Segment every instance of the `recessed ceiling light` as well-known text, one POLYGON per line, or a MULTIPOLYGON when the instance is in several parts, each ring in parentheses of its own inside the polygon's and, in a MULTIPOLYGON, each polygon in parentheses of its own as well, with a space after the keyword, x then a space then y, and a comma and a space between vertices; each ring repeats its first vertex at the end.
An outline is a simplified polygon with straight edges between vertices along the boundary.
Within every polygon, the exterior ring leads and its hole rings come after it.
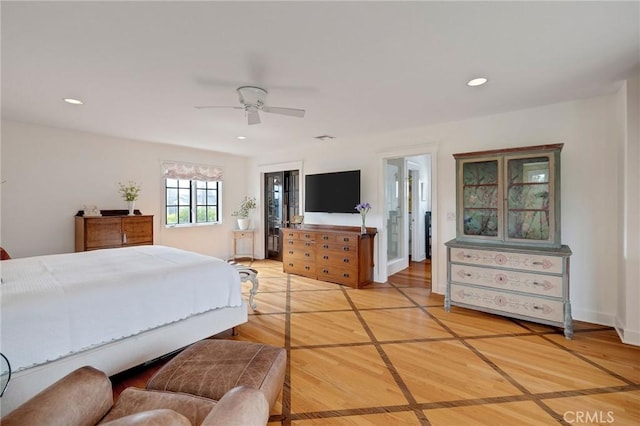
POLYGON ((475 78, 467 82, 467 85, 471 87, 481 86, 482 85, 486 83, 487 83, 488 79, 483 77, 479 77, 481 78, 475 78))
POLYGON ((242 140, 244 140, 248 137, 244 136, 237 136, 237 139, 242 140))
POLYGON ((70 98, 63 98, 64 102, 75 105, 83 105, 83 103, 81 100, 70 98))

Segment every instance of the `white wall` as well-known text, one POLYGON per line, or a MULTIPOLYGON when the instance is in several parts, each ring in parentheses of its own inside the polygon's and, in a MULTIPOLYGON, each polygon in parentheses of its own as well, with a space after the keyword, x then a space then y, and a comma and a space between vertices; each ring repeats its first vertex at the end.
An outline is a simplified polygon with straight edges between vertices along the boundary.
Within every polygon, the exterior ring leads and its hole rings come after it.
POLYGON ((117 138, 20 123, 2 121, 1 166, 2 191, 1 206, 1 244, 14 257, 70 252, 74 252, 74 215, 86 204, 95 204, 101 209, 126 209, 126 204, 119 196, 117 182, 132 180, 142 183, 142 191, 135 207, 145 214, 153 214, 155 243, 176 247, 225 258, 231 254, 230 230, 235 227, 235 221, 230 215, 245 194, 247 179, 247 158, 207 151, 117 138), (164 228, 164 190, 160 164, 164 160, 173 160, 222 166, 225 174, 223 185, 223 224, 183 228, 164 228))
MULTIPOLYGON (((380 158, 387 152, 409 150, 415 153, 428 152, 433 145, 437 145, 437 155, 433 157, 434 177, 434 258, 436 274, 433 278, 434 291, 443 292, 446 284, 446 257, 443 243, 455 237, 455 220, 446 220, 448 212, 455 212, 455 170, 454 153, 500 148, 557 143, 563 143, 561 180, 562 240, 574 251, 571 260, 571 300, 575 319, 613 325, 617 307, 616 284, 621 277, 617 266, 621 237, 617 231, 619 218, 616 210, 619 203, 617 172, 619 165, 616 149, 615 94, 605 96, 449 123, 353 139, 340 138, 327 142, 301 145, 299 150, 274 153, 255 161, 249 187, 256 188, 258 165, 276 162, 297 161, 303 162, 305 174, 361 168, 363 182, 362 199, 371 203, 373 208, 368 217, 368 224, 379 228, 376 244, 386 237, 382 219, 382 200, 378 198, 377 187, 380 158)), ((358 217, 335 215, 314 215, 308 218, 310 222, 349 225, 357 225, 358 217)), ((376 280, 386 280, 383 269, 384 253, 377 251, 376 280)), ((638 282, 629 284, 637 287, 638 282)))

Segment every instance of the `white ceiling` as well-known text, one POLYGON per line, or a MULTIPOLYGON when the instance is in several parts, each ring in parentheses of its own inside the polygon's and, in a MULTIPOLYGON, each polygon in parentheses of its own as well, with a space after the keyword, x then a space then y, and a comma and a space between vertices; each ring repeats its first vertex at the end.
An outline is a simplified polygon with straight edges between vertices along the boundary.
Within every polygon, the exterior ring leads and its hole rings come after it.
POLYGON ((343 139, 572 100, 606 93, 640 67, 640 2, 181 2, 1 2, 2 70, 2 118, 135 139, 197 147, 245 155, 294 146, 320 143, 313 137, 327 134, 343 139), (304 119, 261 113, 262 124, 248 126, 243 111, 231 109, 197 110, 194 105, 239 105, 235 87, 254 84, 269 90, 268 105, 307 109, 304 119), (488 85, 469 89, 465 81, 480 75, 490 78, 488 85), (75 107, 61 102, 66 96, 82 99, 86 105, 75 107))

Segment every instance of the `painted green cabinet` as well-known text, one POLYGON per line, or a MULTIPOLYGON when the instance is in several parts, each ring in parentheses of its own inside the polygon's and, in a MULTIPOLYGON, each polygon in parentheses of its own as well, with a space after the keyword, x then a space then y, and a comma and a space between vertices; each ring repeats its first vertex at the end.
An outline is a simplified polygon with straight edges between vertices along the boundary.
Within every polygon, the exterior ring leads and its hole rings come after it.
POLYGON ((500 150, 455 154, 457 177, 457 226, 456 239, 447 242, 447 285, 445 297, 445 307, 448 312, 452 305, 562 327, 567 338, 573 338, 573 329, 569 291, 569 259, 572 253, 568 246, 561 244, 560 219, 560 152, 563 145, 557 144, 500 150))

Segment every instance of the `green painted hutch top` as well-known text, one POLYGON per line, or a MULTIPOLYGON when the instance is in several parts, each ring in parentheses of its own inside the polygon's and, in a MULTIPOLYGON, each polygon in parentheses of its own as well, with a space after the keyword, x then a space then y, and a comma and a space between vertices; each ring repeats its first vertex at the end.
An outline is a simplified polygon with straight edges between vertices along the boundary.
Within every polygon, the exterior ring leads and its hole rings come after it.
POLYGON ((455 154, 457 177, 457 240, 462 241, 494 243, 549 247, 561 247, 560 220, 560 154, 563 144, 554 144, 455 154))

